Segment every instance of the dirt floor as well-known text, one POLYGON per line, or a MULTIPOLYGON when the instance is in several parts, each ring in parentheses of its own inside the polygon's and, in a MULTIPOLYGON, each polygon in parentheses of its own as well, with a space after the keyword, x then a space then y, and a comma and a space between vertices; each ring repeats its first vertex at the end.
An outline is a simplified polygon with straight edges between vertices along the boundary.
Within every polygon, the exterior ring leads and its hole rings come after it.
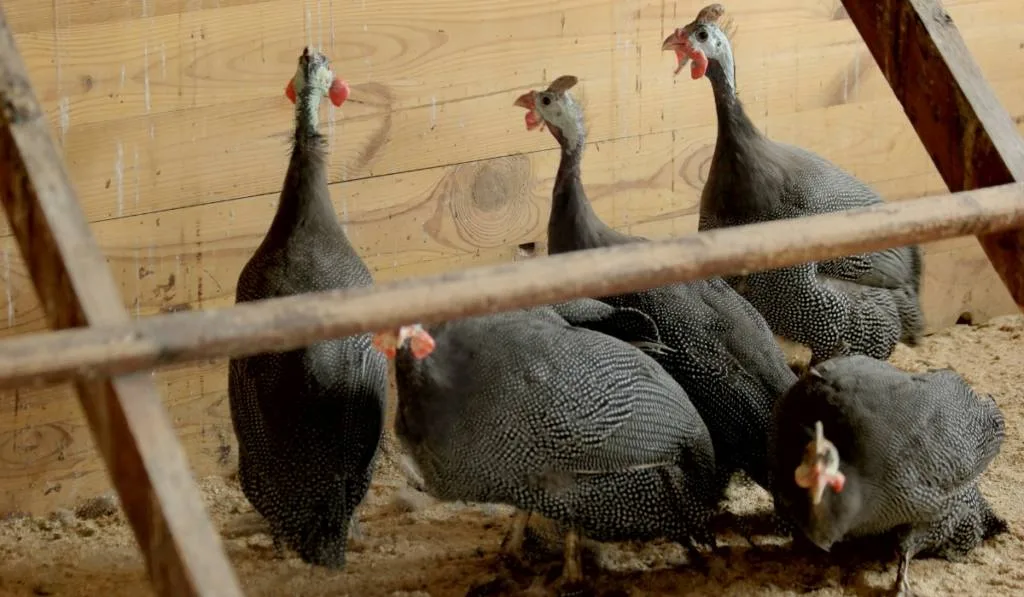
MULTIPOLYGON (((438 504, 408 488, 389 456, 384 457, 378 478, 360 514, 361 537, 352 540, 347 571, 340 573, 311 568, 292 555, 277 558, 267 535, 259 531, 258 521, 234 481, 217 478, 200 480, 206 502, 225 537, 225 545, 249 596, 463 596, 474 586, 494 578, 500 567, 495 556, 510 516, 507 508, 438 504)), ((1024 414, 1024 317, 1004 317, 976 327, 961 325, 929 337, 916 349, 899 346, 891 361, 909 371, 952 366, 981 391, 994 395, 1007 416, 1009 434, 1000 455, 983 478, 982 489, 1011 526, 1011 532, 988 542, 960 564, 937 560, 915 560, 910 569, 917 596, 1013 594, 1024 589, 1024 501, 1019 497, 1024 479, 1024 438, 1019 432, 1024 414)), ((709 576, 687 569, 681 548, 670 544, 605 546, 587 564, 599 595, 881 595, 894 579, 895 567, 889 563, 853 562, 849 558, 794 553, 785 539, 757 536, 758 549, 752 549, 740 538, 729 532, 719 539, 732 547, 727 558, 713 557, 709 576)), ((67 597, 143 597, 151 594, 132 535, 112 500, 94 500, 75 511, 57 511, 47 518, 22 518, 0 521, 0 595, 53 595, 67 597)), ((514 575, 519 584, 504 592, 543 595, 561 568, 557 553, 541 558, 533 573, 514 575)), ((762 490, 736 485, 730 509, 740 514, 766 510, 771 505, 762 490)))

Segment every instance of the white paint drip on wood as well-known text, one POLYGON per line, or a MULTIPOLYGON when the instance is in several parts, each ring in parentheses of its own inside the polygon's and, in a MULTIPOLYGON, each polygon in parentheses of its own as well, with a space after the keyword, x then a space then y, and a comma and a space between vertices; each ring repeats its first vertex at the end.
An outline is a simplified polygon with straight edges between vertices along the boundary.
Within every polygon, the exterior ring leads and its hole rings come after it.
POLYGON ((144 50, 144 96, 146 112, 149 113, 151 108, 150 97, 149 73, 148 66, 149 68, 148 51, 148 42, 145 43, 144 50))
POLYGON ((311 11, 307 0, 305 8, 305 22, 306 44, 308 47, 312 47, 312 34, 311 11))
POLYGON ((133 250, 134 268, 136 274, 135 277, 135 289, 133 305, 134 307, 134 315, 137 320, 140 316, 141 295, 139 286, 140 276, 140 261, 139 256, 140 252, 138 248, 133 250))
POLYGON ((59 110, 59 119, 61 135, 61 142, 63 145, 64 138, 68 131, 70 119, 69 114, 69 99, 66 97, 61 97, 58 104, 59 110))
POLYGON ((9 236, 4 245, 4 268, 5 290, 7 305, 7 310, 8 328, 13 327, 15 323, 15 309, 13 295, 11 276, 11 270, 10 247, 11 240, 9 236))
POLYGON ((124 174, 123 161, 123 145, 119 140, 116 145, 116 158, 114 167, 117 198, 116 212, 118 217, 123 215, 123 178, 124 174))
POLYGON ((140 192, 140 179, 139 156, 139 150, 137 144, 134 147, 134 158, 133 167, 135 179, 135 187, 134 204, 136 208, 139 206, 140 192))
POLYGON ((317 12, 317 21, 318 43, 318 50, 323 53, 323 25, 321 5, 321 0, 317 0, 316 6, 317 12))

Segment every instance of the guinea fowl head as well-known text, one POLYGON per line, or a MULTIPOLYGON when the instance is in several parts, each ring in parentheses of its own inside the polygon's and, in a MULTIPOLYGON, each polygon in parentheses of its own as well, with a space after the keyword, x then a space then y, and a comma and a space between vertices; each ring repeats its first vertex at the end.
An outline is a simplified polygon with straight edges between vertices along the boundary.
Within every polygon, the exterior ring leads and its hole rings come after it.
POLYGON ((824 436, 823 424, 820 420, 815 422, 814 438, 807 444, 802 462, 795 470, 794 477, 796 484, 800 487, 808 490, 810 507, 806 518, 801 525, 809 539, 825 551, 829 550, 832 544, 844 536, 859 508, 859 492, 847 489, 847 477, 840 470, 840 458, 837 447, 824 436), (833 490, 826 494, 826 488, 833 490))
POLYGON ((798 486, 808 489, 812 505, 817 506, 821 504, 826 486, 830 487, 837 493, 842 492, 846 478, 839 470, 840 461, 838 451, 834 444, 824 437, 823 424, 820 420, 815 422, 815 438, 807 444, 803 461, 794 473, 795 480, 798 486))
POLYGON ((305 89, 317 94, 321 97, 327 96, 335 107, 340 107, 348 97, 350 89, 347 83, 335 75, 326 56, 314 49, 307 46, 299 57, 296 73, 287 85, 285 93, 289 100, 296 103, 299 92, 305 89))
POLYGON ((426 358, 435 348, 434 338, 419 324, 402 326, 396 330, 391 330, 384 332, 379 332, 374 335, 372 341, 374 347, 390 359, 394 359, 398 351, 408 342, 412 355, 417 359, 426 358))
POLYGON ((731 71, 732 67, 732 53, 730 40, 733 30, 732 23, 723 18, 726 9, 720 4, 716 3, 703 7, 693 22, 678 28, 663 40, 662 51, 672 51, 676 54, 678 63, 675 74, 679 73, 691 59, 691 75, 692 79, 699 79, 707 73, 709 61, 714 61, 731 71))
POLYGON ((554 80, 545 91, 531 90, 518 97, 513 104, 529 110, 525 118, 527 130, 543 129, 546 124, 558 142, 570 149, 576 149, 583 140, 584 133, 582 119, 582 107, 568 91, 578 83, 578 78, 572 75, 563 75, 554 80))

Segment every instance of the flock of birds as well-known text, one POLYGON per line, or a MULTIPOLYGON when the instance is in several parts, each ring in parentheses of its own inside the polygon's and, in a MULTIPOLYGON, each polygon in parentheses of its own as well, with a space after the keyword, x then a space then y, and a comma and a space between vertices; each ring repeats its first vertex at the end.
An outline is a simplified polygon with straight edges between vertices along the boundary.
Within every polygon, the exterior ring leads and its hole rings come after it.
MULTIPOLYGON (((850 537, 890 536, 899 555, 894 592, 910 596, 908 564, 916 554, 955 558, 1008 528, 979 492, 978 478, 998 453, 1004 436, 1004 418, 991 397, 981 397, 951 369, 909 374, 886 363, 898 340, 913 346, 922 333, 920 249, 910 246, 721 279, 714 278, 641 291, 324 341, 299 350, 232 359, 229 377, 230 411, 239 446, 239 478, 244 495, 269 523, 276 546, 291 546, 306 563, 343 568, 353 512, 366 495, 384 428, 388 359, 394 359, 398 392, 395 430, 424 490, 439 500, 512 505, 517 511, 500 552, 520 558, 530 516, 536 513, 556 523, 566 539, 562 583, 582 582, 579 539, 602 541, 669 539, 683 545, 693 566, 706 567, 705 549, 719 549, 709 523, 735 474, 741 473, 771 493, 779 531, 827 550, 850 537), (787 363, 775 334, 811 348, 812 360, 800 377, 787 363)), ((680 70, 690 61, 692 79, 709 78, 717 107, 718 138, 700 205, 700 230, 863 207, 882 201, 869 187, 813 153, 768 139, 754 126, 737 97, 734 61, 723 6, 714 3, 665 39, 661 49, 676 52, 680 70)), ((321 53, 306 48, 285 94, 297 105, 294 145, 277 212, 265 238, 239 276, 237 302, 332 289, 371 286, 374 278, 345 236, 328 196, 325 141, 318 131, 318 108, 324 96, 340 107, 349 91, 321 53)), ((517 99, 530 130, 547 128, 562 148, 547 231, 550 254, 642 241, 603 224, 589 204, 580 175, 585 133, 582 109, 570 93, 578 78, 566 75, 517 99)))

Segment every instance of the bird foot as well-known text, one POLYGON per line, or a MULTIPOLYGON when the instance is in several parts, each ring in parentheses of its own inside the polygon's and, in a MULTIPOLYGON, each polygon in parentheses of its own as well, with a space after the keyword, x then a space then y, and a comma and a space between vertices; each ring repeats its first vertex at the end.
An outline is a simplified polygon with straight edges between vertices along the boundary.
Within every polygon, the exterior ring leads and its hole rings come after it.
MULTIPOLYGON (((708 559, 700 552, 696 544, 691 537, 685 544, 688 556, 690 566, 695 570, 700 572, 706 576, 710 575, 711 569, 708 559)), ((716 542, 713 549, 716 553, 720 549, 716 542)), ((728 550, 727 545, 724 549, 728 550)))
POLYGON ((273 556, 276 559, 286 559, 287 555, 286 551, 287 548, 283 540, 276 536, 274 536, 272 540, 272 544, 273 556))
POLYGON ((575 586, 582 584, 584 579, 582 571, 582 560, 579 543, 579 535, 575 530, 571 530, 566 533, 565 537, 564 558, 563 571, 559 579, 556 584, 562 589, 575 586))
POLYGON ((503 540, 500 550, 500 557, 506 562, 514 567, 525 568, 526 566, 523 549, 526 533, 528 523, 531 513, 526 511, 518 511, 513 515, 513 519, 508 532, 503 540))
POLYGON ((413 489, 422 493, 427 493, 425 482, 412 459, 408 454, 402 453, 397 460, 399 468, 406 480, 408 486, 413 489))
POLYGON ((350 522, 348 533, 348 540, 358 542, 364 539, 364 535, 362 529, 362 525, 357 517, 353 516, 350 522))

